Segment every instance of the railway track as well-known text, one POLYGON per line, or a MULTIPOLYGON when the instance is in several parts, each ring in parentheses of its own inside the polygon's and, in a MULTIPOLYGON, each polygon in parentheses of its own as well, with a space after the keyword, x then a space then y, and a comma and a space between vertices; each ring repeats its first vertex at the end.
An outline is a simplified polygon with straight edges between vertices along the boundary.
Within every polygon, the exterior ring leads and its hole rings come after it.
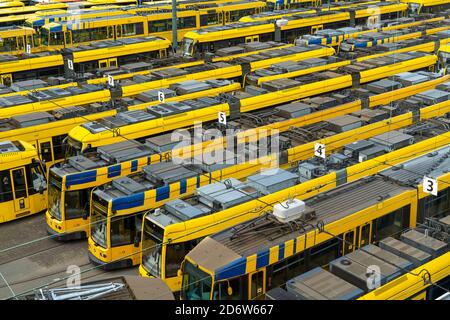
MULTIPOLYGON (((88 279, 96 279, 105 276, 105 272, 93 266, 88 259, 88 250, 86 241, 58 242, 47 236, 45 219, 42 213, 34 216, 18 220, 2 225, 0 236, 0 299, 8 299, 15 295, 24 293, 37 287, 49 284, 60 287, 65 286, 67 277, 74 273, 68 272, 68 266, 76 266, 80 269, 82 282, 88 279)), ((116 274, 130 274, 137 275, 137 269, 128 269, 116 272, 116 274)))

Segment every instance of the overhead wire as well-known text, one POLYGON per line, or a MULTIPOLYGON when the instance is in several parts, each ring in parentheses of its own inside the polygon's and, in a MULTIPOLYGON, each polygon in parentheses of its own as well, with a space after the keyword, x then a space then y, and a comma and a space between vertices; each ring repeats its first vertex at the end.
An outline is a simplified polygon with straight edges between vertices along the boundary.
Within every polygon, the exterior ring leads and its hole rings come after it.
MULTIPOLYGON (((268 205, 267 203, 266 205, 268 205)), ((270 205, 270 204, 269 203, 269 205, 270 205)))

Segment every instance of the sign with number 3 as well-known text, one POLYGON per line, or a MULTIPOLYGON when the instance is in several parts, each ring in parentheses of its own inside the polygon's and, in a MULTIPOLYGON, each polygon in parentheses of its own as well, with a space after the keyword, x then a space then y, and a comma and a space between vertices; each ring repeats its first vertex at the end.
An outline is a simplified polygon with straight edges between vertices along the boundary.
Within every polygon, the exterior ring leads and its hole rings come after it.
POLYGON ((431 194, 435 196, 437 196, 438 190, 438 183, 436 179, 430 178, 425 176, 423 180, 423 192, 431 194))

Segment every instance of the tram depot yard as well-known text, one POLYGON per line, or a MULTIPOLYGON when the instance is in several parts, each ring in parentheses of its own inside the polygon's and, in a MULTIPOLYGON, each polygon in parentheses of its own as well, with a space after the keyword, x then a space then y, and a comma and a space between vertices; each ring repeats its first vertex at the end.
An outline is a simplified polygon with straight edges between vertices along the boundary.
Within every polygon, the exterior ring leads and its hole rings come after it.
POLYGON ((356 0, 338 1, 304 0, 183 0, 172 1, 100 0, 74 1, 0 0, 0 300, 179 300, 174 315, 207 317, 216 314, 269 315, 276 300, 450 300, 450 2, 446 0, 356 0), (243 305, 205 305, 193 307, 187 300, 241 300, 243 305), (247 304, 252 300, 266 300, 262 305, 247 304))

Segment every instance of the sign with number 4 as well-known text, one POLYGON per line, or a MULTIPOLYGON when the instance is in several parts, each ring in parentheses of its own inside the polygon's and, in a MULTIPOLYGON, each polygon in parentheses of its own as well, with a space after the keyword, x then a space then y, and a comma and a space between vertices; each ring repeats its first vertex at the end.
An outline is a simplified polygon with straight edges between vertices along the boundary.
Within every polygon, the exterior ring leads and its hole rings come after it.
POLYGON ((158 91, 158 99, 160 103, 165 103, 165 96, 164 92, 160 91, 158 91))
POLYGON ((218 122, 222 124, 226 125, 226 113, 224 112, 218 112, 218 122))
POLYGON ((437 196, 438 190, 438 183, 436 179, 430 178, 425 176, 423 180, 423 192, 431 194, 435 196, 437 196))
POLYGON ((28 44, 26 46, 26 53, 29 54, 31 53, 31 46, 32 45, 28 44))
POLYGON ((320 143, 316 143, 314 149, 314 154, 316 157, 320 157, 324 159, 326 158, 325 145, 320 143))

